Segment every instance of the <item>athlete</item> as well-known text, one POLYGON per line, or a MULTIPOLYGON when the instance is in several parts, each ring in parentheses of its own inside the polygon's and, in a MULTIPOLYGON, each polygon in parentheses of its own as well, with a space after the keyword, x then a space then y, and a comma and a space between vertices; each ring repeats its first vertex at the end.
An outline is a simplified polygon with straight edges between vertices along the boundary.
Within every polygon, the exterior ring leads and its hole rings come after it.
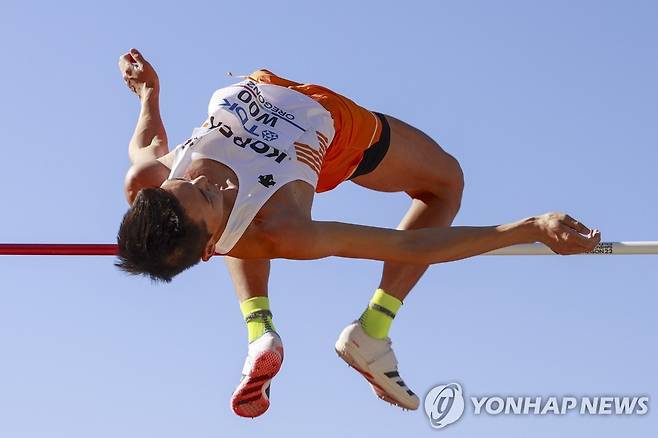
POLYGON ((129 146, 130 168, 125 179, 125 192, 130 208, 123 219, 118 235, 120 268, 132 274, 143 274, 155 280, 170 281, 176 274, 219 253, 225 257, 247 326, 249 345, 242 378, 231 399, 232 409, 239 416, 255 417, 268 410, 270 384, 283 362, 283 345, 273 323, 268 298, 268 280, 271 258, 314 259, 335 256, 384 261, 383 271, 378 287, 361 316, 343 330, 334 346, 340 357, 364 376, 378 397, 406 409, 417 409, 420 400, 402 381, 387 332, 403 301, 430 264, 458 260, 515 244, 541 242, 560 255, 589 252, 599 243, 601 235, 563 213, 548 213, 501 225, 478 227, 450 226, 460 207, 464 182, 459 162, 423 132, 393 117, 366 110, 325 87, 288 81, 266 70, 258 70, 240 82, 215 91, 208 106, 208 117, 186 141, 170 151, 159 109, 159 79, 154 69, 134 48, 119 58, 119 67, 127 86, 140 98, 141 112, 129 146), (385 192, 406 192, 412 204, 396 230, 333 222, 314 221, 310 215, 314 194, 327 191, 348 180, 368 189, 385 192))

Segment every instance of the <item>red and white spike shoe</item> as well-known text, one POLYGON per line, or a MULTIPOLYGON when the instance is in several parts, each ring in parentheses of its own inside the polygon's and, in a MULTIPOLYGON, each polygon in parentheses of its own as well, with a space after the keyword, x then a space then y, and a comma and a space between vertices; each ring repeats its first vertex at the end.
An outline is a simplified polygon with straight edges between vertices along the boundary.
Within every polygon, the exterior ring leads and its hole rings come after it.
POLYGON ((279 371, 283 361, 284 353, 282 341, 277 332, 267 332, 249 344, 247 357, 243 367, 242 378, 231 399, 231 406, 235 414, 244 417, 256 417, 262 415, 270 406, 269 396, 271 380, 279 371))

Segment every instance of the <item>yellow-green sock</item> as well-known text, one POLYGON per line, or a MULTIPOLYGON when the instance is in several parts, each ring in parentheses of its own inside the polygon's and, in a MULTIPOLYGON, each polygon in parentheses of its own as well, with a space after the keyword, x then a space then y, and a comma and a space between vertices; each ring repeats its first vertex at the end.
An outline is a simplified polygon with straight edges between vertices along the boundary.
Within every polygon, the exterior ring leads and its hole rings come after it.
POLYGON ((375 293, 370 301, 368 306, 359 319, 360 324, 365 332, 370 336, 377 339, 383 339, 387 337, 394 317, 403 303, 398 299, 388 294, 383 289, 377 289, 375 293))
POLYGON ((257 339, 265 333, 268 332, 274 332, 276 331, 272 321, 272 314, 270 310, 269 301, 268 297, 253 297, 240 303, 242 314, 247 324, 248 334, 248 341, 251 342, 257 339))

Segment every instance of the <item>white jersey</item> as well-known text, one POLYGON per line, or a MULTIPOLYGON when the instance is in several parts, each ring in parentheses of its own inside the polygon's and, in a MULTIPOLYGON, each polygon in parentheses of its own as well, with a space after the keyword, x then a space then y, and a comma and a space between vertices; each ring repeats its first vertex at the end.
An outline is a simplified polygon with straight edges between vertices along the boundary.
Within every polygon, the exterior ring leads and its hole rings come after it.
POLYGON ((334 126, 330 113, 317 102, 305 95, 281 86, 257 83, 248 79, 237 84, 217 90, 211 98, 208 109, 208 119, 201 128, 194 129, 192 137, 174 149, 174 159, 169 178, 182 177, 190 163, 197 159, 212 159, 228 166, 234 171, 238 179, 238 192, 225 229, 216 246, 217 253, 226 254, 233 248, 261 208, 277 189, 292 181, 300 180, 316 187, 324 155, 334 136, 334 126))

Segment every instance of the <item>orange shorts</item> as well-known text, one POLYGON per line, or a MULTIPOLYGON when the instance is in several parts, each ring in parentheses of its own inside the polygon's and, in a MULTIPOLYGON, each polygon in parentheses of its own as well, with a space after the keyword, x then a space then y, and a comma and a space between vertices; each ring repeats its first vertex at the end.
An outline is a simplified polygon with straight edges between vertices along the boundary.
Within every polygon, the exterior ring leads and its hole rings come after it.
POLYGON ((324 157, 316 189, 318 193, 333 189, 342 182, 349 179, 363 158, 364 152, 371 146, 379 140, 382 132, 382 123, 376 115, 346 98, 322 86, 311 84, 302 84, 279 77, 267 70, 257 70, 248 77, 257 82, 282 86, 304 94, 321 104, 332 115, 335 131, 335 135, 324 157))

